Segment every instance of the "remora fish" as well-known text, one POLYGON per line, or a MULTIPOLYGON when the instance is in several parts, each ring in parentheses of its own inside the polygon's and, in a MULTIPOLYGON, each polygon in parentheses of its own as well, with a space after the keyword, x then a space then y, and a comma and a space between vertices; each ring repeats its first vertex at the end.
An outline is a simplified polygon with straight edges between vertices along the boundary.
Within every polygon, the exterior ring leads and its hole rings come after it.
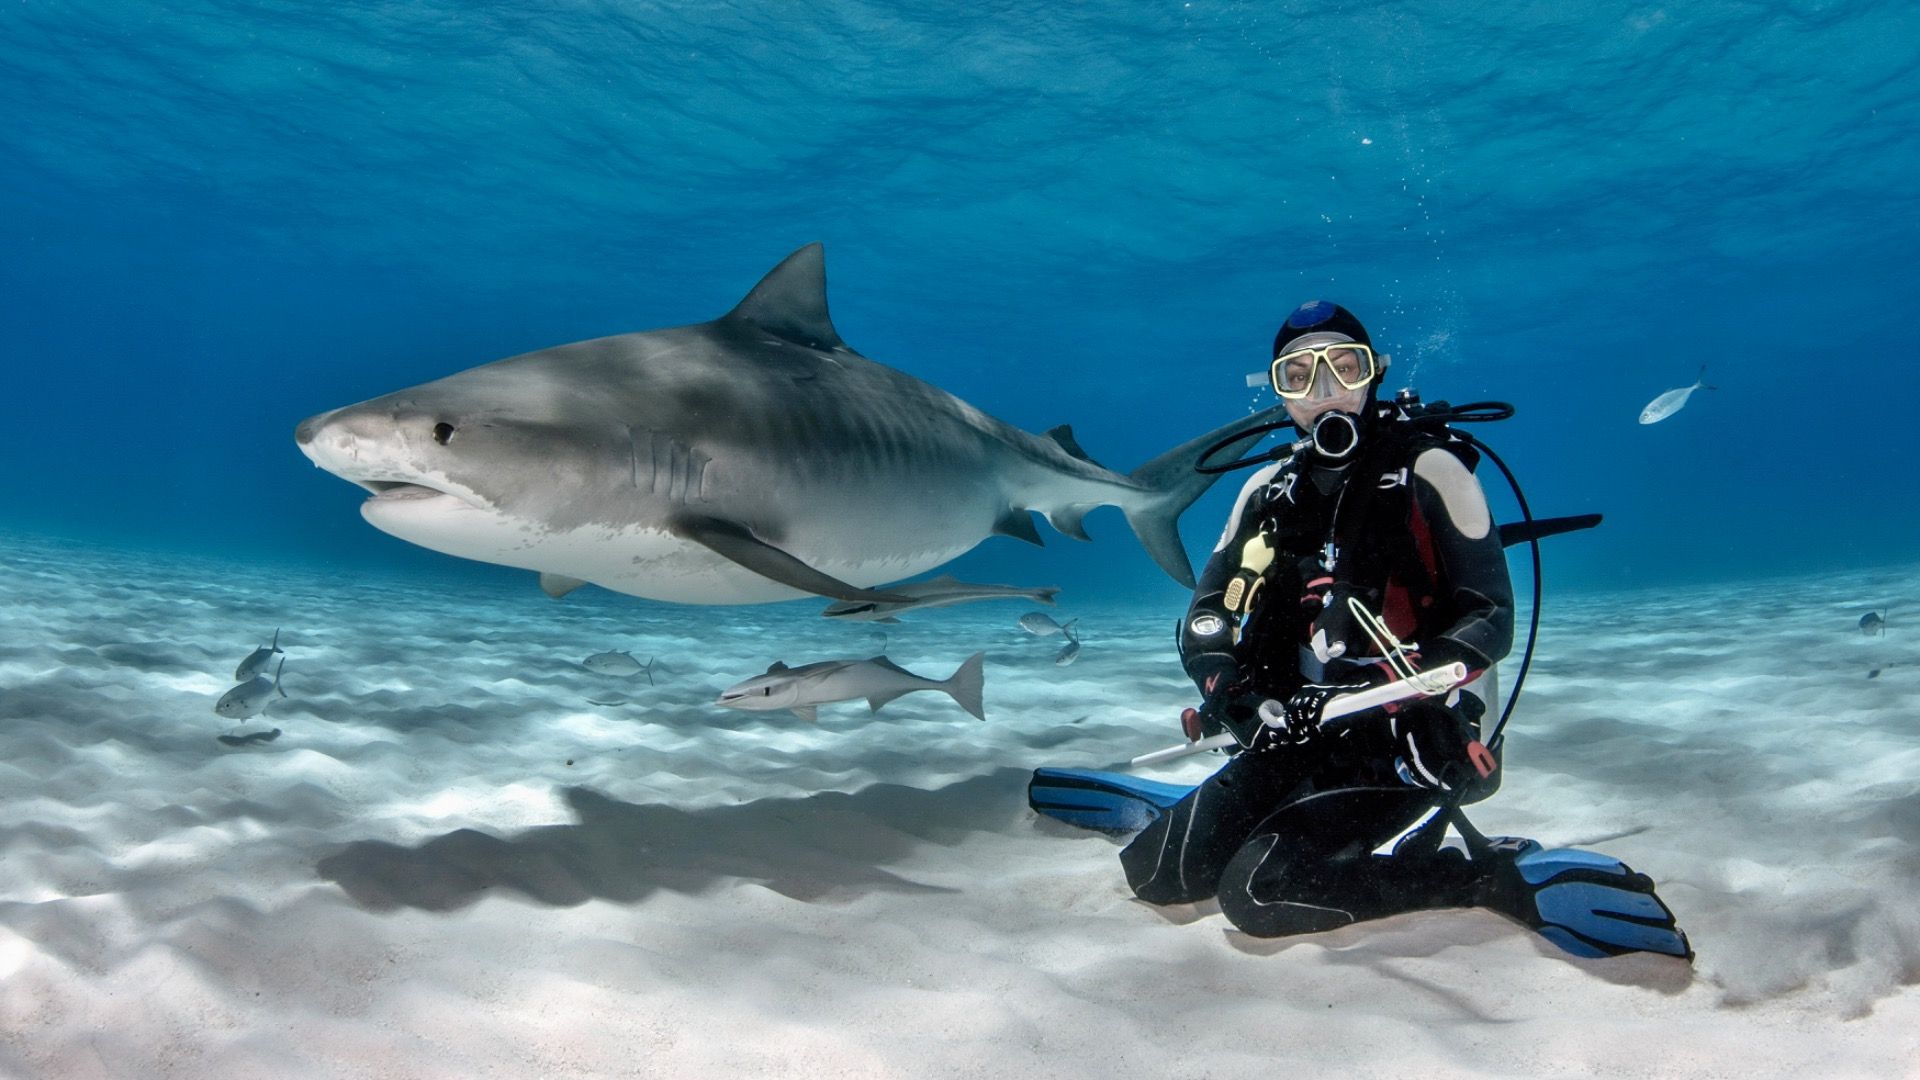
POLYGON ((1007 598, 1021 598, 1052 606, 1060 589, 1056 587, 1024 588, 1001 585, 964 583, 948 574, 928 580, 888 586, 886 591, 910 598, 899 603, 855 601, 836 602, 822 611, 823 617, 847 621, 898 622, 896 616, 904 612, 977 601, 1007 598))
POLYGON ((271 646, 259 646, 239 663, 236 669, 234 678, 236 682, 245 682, 263 673, 267 664, 275 654, 285 653, 277 644, 279 628, 275 629, 271 646))
POLYGON ((1692 392, 1699 389, 1713 390, 1717 388, 1704 383, 1705 365, 1702 365, 1699 378, 1694 385, 1669 390, 1661 394, 1646 406, 1640 414, 1639 423, 1643 425, 1655 423, 1668 417, 1681 410, 1687 402, 1692 392))
POLYGON ((632 595, 692 604, 759 603, 812 594, 850 601, 901 603, 912 597, 870 587, 937 567, 997 533, 1040 543, 1030 511, 1043 512, 1058 531, 1084 540, 1083 517, 1098 505, 1118 505, 1155 562, 1183 585, 1194 583, 1176 519, 1215 479, 1192 468, 1204 449, 1224 439, 1222 453, 1237 457, 1261 437, 1233 435, 1281 415, 1279 405, 1198 437, 1123 475, 1091 461, 1064 426, 1040 437, 999 421, 943 390, 860 355, 844 343, 828 316, 822 248, 814 243, 786 258, 729 313, 711 322, 579 342, 513 357, 313 417, 297 425, 296 444, 315 464, 369 491, 360 512, 376 527, 408 542, 456 556, 538 571, 549 594, 560 595, 587 582, 632 595))
POLYGON ((937 690, 949 694, 965 711, 985 721, 982 699, 984 653, 975 653, 946 680, 931 680, 917 676, 880 655, 864 660, 823 661, 792 668, 776 661, 765 674, 750 678, 720 693, 715 704, 750 711, 788 709, 805 720, 817 720, 817 705, 866 698, 872 712, 903 694, 924 690, 937 690))

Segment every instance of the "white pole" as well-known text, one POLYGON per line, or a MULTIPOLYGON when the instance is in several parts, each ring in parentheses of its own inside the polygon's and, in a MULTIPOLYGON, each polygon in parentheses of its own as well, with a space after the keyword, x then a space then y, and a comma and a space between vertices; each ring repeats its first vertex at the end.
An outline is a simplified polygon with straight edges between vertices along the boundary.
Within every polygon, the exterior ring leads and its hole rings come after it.
MULTIPOLYGON (((1414 679, 1402 680, 1350 694, 1340 695, 1329 700, 1322 713, 1322 723, 1397 701, 1446 693, 1466 680, 1467 670, 1463 663, 1456 662, 1417 675, 1414 679)), ((1130 760, 1130 767, 1137 768, 1236 744, 1235 737, 1227 732, 1141 755, 1130 760)), ((1279 721, 1270 718, 1264 722, 1270 726, 1279 726, 1279 721)))

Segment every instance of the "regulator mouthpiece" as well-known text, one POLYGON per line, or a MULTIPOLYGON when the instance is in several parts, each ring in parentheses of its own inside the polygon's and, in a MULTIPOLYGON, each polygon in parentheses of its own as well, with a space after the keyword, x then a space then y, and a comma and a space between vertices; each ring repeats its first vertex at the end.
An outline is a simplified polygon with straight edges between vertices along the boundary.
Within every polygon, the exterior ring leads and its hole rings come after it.
POLYGON ((1360 436, 1357 419, 1353 415, 1338 411, 1331 411, 1321 415, 1315 422, 1311 434, 1311 445, 1316 454, 1327 460, 1337 462, 1346 460, 1358 447, 1360 436))

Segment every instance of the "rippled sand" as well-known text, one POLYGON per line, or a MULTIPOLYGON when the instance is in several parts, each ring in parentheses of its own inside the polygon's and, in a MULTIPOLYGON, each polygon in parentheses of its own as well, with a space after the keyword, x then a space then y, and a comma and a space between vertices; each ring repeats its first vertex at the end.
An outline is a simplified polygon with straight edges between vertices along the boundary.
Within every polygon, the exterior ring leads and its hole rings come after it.
MULTIPOLYGON (((1173 613, 1061 602, 1087 642, 1073 667, 1051 663, 1060 643, 1018 630, 1019 602, 933 612, 887 630, 886 655, 920 674, 942 678, 975 649, 987 650, 986 724, 936 694, 825 707, 818 723, 712 707, 718 690, 781 659, 791 664, 878 652, 874 627, 825 624, 810 605, 701 610, 592 594, 442 590, 0 537, 0 1073, 23 1076, 984 1076, 1018 1070, 1048 1076, 1899 1076, 1920 1060, 1920 640, 1897 617, 1920 599, 1911 570, 1692 590, 1555 596, 1527 697, 1510 736, 1504 791, 1474 815, 1484 829, 1600 848, 1655 876, 1700 953, 1693 969, 1664 958, 1574 961, 1525 929, 1487 912, 1432 912, 1276 943, 1237 935, 1211 905, 1160 910, 1130 901, 1110 839, 1034 818, 1023 802, 1027 770, 1039 764, 1102 765, 1179 739, 1174 715, 1189 699, 1167 635, 1173 613), (289 698, 245 726, 212 714, 237 661, 280 626, 289 698), (658 657, 655 684, 590 674, 576 662, 605 648, 658 657), (1889 636, 1863 638, 1858 614, 1893 601, 1889 636), (275 741, 229 748, 215 736, 275 729, 275 741)), ((1196 780, 1217 758, 1153 774, 1196 780)))

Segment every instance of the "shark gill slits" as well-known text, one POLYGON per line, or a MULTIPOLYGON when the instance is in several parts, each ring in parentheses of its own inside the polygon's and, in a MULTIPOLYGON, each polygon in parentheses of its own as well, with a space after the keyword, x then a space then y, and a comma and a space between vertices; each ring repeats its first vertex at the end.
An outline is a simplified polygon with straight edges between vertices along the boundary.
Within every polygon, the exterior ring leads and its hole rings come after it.
POLYGON ((432 428, 432 436, 435 442, 443 446, 449 445, 455 434, 456 430, 454 426, 445 422, 439 422, 432 428))

